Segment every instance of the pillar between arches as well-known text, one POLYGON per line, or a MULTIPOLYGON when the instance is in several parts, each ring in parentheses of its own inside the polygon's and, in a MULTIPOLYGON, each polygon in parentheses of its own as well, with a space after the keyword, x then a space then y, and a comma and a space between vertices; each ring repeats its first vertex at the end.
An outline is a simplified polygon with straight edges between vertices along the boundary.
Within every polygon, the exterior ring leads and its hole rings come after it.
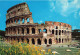
POLYGON ((45 39, 41 38, 41 45, 44 45, 44 40, 45 39))
POLYGON ((37 38, 35 38, 35 45, 37 45, 37 38))

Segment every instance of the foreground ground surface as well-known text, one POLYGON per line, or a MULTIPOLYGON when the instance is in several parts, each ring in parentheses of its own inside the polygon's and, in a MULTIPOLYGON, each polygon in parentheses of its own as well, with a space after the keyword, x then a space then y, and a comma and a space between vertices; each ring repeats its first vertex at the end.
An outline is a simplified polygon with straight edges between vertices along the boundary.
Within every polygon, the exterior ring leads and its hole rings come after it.
POLYGON ((63 45, 54 45, 48 46, 44 45, 40 46, 41 45, 36 46, 32 45, 28 45, 24 43, 19 43, 19 46, 18 43, 14 45, 12 45, 14 42, 12 44, 5 42, 1 41, 3 42, 0 41, 0 55, 80 55, 80 49, 75 47, 69 47, 66 45, 61 46, 63 45), (67 51, 67 49, 71 50, 72 51, 67 51), (53 53, 54 51, 55 53, 53 53), (41 47, 42 47, 42 48, 41 49, 41 47), (58 53, 56 53, 56 52, 57 52, 58 53))

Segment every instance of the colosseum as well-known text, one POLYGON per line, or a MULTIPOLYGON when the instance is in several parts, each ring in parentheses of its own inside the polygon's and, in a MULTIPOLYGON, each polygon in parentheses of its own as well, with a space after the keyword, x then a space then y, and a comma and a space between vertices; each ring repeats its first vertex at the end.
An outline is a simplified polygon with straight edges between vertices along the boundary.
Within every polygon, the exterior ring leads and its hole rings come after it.
POLYGON ((62 43, 60 44, 66 43, 70 43, 71 41, 71 37, 72 39, 71 34, 71 27, 72 29, 71 25, 65 23, 59 22, 45 21, 45 24, 43 23, 40 24, 36 23, 33 22, 32 13, 33 12, 30 12, 28 5, 25 3, 21 3, 19 4, 18 4, 12 7, 7 10, 6 19, 6 32, 5 36, 7 41, 11 42, 12 41, 20 42, 24 43, 27 42, 28 44, 41 45, 47 44, 47 45, 51 44, 50 45, 55 44, 59 44, 62 43))

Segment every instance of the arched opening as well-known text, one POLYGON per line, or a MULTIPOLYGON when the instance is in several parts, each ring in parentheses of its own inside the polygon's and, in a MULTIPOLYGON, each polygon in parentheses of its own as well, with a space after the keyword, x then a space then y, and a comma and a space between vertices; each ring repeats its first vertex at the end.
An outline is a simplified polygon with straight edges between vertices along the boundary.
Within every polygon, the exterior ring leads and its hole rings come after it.
POLYGON ((63 29, 62 32, 63 34, 63 29))
POLYGON ((56 30, 56 35, 58 35, 58 30, 56 30))
POLYGON ((41 32, 41 29, 38 29, 39 33, 41 32))
POLYGON ((35 34, 35 28, 32 28, 32 34, 35 34))
POLYGON ((63 44, 63 40, 62 38, 62 42, 63 44))
POLYGON ((24 29, 22 27, 22 34, 24 34, 24 29))
POLYGON ((16 24, 16 20, 14 20, 15 22, 16 24))
POLYGON ((12 29, 14 30, 13 33, 14 35, 16 31, 15 28, 12 29))
POLYGON ((28 44, 29 44, 29 39, 28 38, 26 39, 28 44))
POLYGON ((20 41, 18 37, 17 39, 18 43, 20 41))
POLYGON ((20 24, 20 20, 18 18, 18 24, 20 24))
POLYGON ((24 38, 21 38, 22 42, 24 42, 24 38))
POLYGON ((61 35, 61 30, 59 30, 59 35, 61 35))
POLYGON ((58 26, 56 26, 56 29, 58 29, 58 26))
POLYGON ((47 44, 47 39, 44 40, 45 44, 47 44))
POLYGON ((54 30, 52 30, 52 34, 54 34, 54 30))
POLYGON ((39 38, 37 41, 40 46, 41 44, 41 40, 39 38))
POLYGON ((56 37, 56 43, 58 43, 58 39, 56 37))
POLYGON ((43 29, 43 32, 47 33, 47 29, 43 29))
POLYGON ((12 38, 11 36, 11 40, 12 42, 12 38))
POLYGON ((29 28, 27 28, 27 34, 29 34, 29 28))
POLYGON ((59 43, 61 43, 61 39, 59 37, 59 43))
POLYGON ((24 17, 22 20, 22 24, 24 24, 24 17))
POLYGON ((52 44, 52 39, 49 39, 49 44, 52 44))
POLYGON ((19 28, 18 30, 18 35, 19 33, 19 28))
POLYGON ((14 39, 15 41, 15 36, 14 39))
POLYGON ((31 22, 30 21, 29 17, 28 19, 27 17, 27 23, 31 22))
POLYGON ((35 41, 32 37, 32 44, 35 44, 35 41))

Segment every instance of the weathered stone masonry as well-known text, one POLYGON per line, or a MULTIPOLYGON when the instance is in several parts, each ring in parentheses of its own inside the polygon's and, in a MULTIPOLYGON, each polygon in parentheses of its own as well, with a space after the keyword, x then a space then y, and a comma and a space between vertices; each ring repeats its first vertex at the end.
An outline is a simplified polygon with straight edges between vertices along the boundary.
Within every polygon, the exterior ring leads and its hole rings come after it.
POLYGON ((45 21, 45 25, 44 23, 40 24, 36 23, 33 22, 32 14, 29 9, 28 5, 26 3, 23 3, 16 5, 12 7, 9 9, 8 10, 6 16, 6 34, 5 34, 7 41, 11 42, 9 41, 14 41, 14 40, 18 42, 25 42, 25 41, 30 44, 40 45, 47 44, 51 44, 66 43, 70 43, 71 41, 71 26, 70 25, 65 23, 59 22, 45 21))

